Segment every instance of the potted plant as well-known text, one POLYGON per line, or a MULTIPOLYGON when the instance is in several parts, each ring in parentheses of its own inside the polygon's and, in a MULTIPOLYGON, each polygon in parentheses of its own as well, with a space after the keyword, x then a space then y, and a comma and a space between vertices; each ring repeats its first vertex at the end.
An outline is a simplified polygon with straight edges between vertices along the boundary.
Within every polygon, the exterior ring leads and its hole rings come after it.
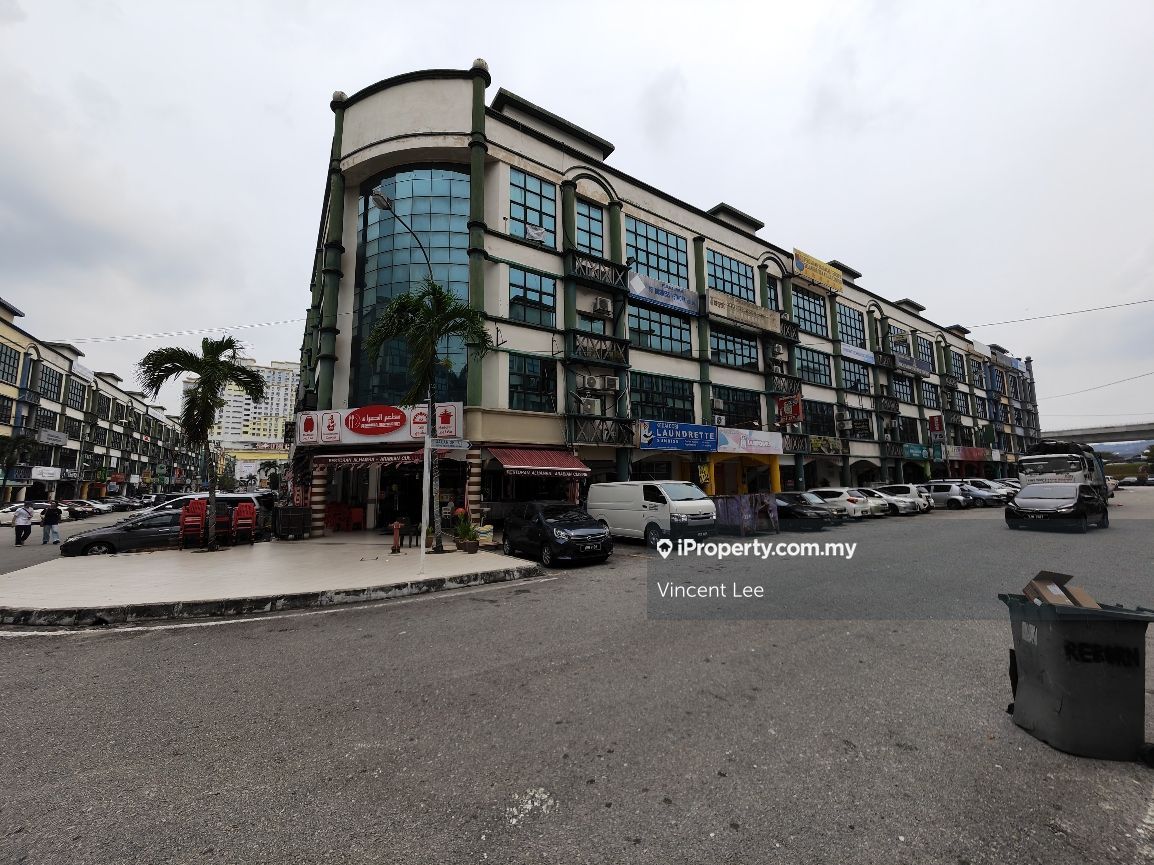
POLYGON ((434 531, 433 526, 430 524, 426 526, 425 541, 425 545, 426 549, 430 549, 433 547, 434 539, 434 531))
POLYGON ((458 531, 460 531, 457 544, 459 548, 470 554, 477 553, 479 549, 479 541, 476 527, 466 521, 466 525, 458 531))

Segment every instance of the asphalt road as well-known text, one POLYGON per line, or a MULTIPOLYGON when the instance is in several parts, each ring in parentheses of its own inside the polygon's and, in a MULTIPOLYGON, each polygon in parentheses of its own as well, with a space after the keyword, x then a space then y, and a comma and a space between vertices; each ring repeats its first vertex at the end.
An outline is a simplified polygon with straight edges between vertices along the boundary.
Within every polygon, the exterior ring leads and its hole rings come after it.
MULTIPOLYGON (((40 563, 55 558, 60 554, 56 545, 42 545, 42 529, 40 525, 33 525, 31 535, 22 547, 15 547, 15 529, 10 526, 0 526, 0 573, 6 573, 40 563)), ((59 533, 62 541, 73 535, 90 528, 107 526, 136 513, 131 511, 97 515, 79 520, 71 520, 61 523, 59 533)))
POLYGON ((1154 489, 1120 493, 1110 529, 1082 536, 1007 531, 997 510, 859 523, 801 539, 857 541, 855 558, 711 563, 687 569, 635 546, 622 546, 606 566, 559 569, 548 578, 372 605, 203 626, 0 637, 6 696, 0 750, 7 780, 0 791, 0 862, 58 863, 457 862, 540 863, 1132 863, 1154 861, 1154 771, 1139 765, 1084 760, 1056 752, 1015 727, 1006 714, 1009 629, 997 592, 1018 590, 1038 569, 1064 570, 1101 600, 1154 606, 1151 582, 1154 489), (757 579, 772 589, 770 618, 655 620, 646 613, 649 576, 683 580, 717 566, 736 582, 757 579))

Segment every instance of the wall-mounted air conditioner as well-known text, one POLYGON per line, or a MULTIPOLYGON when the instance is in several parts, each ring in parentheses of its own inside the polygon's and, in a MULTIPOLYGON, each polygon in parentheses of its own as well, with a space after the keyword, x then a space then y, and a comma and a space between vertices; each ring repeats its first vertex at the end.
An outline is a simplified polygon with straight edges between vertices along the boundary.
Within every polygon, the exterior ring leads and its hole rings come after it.
POLYGON ((576 375, 576 385, 579 390, 600 390, 602 387, 602 381, 600 376, 594 375, 579 374, 576 375))
POLYGON ((787 351, 786 347, 778 343, 774 343, 772 347, 772 352, 773 356, 777 357, 781 357, 787 355, 787 351))
POLYGON ((724 401, 718 398, 711 398, 711 407, 714 412, 721 410, 723 410, 725 406, 724 401))
POLYGON ((603 388, 605 391, 618 392, 621 388, 621 381, 619 377, 615 376, 605 376, 603 379, 603 388))
POLYGON ((607 316, 612 316, 612 304, 608 297, 598 296, 592 299, 591 311, 594 315, 607 316))
POLYGON ((844 412, 835 412, 835 422, 840 423, 846 421, 850 419, 848 413, 844 412))
POLYGON ((594 398, 581 398, 579 401, 579 409, 581 414, 586 415, 600 416, 602 413, 601 400, 594 398))

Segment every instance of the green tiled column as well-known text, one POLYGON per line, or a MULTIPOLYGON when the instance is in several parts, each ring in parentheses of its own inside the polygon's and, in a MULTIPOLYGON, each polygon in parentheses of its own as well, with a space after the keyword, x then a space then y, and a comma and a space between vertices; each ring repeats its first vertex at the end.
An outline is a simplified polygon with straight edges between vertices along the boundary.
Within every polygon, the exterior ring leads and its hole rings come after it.
POLYGON ((625 260, 623 239, 624 229, 623 224, 622 205, 620 201, 613 200, 609 204, 609 233, 610 253, 609 257, 612 262, 619 264, 624 264, 625 260))
POLYGON ((699 377, 702 403, 702 423, 709 424, 713 421, 710 361, 710 329, 706 299, 707 288, 704 237, 698 236, 693 239, 694 269, 694 277, 695 287, 700 299, 700 314, 697 320, 698 342, 699 377))
MULTIPOLYGON (((485 251, 485 161, 487 152, 485 116, 485 92, 492 80, 484 60, 477 59, 471 69, 473 74, 472 125, 469 144, 470 172, 470 202, 468 259, 469 263, 469 303, 472 308, 485 311, 485 299, 484 259, 485 251)), ((466 405, 481 406, 483 393, 482 363, 469 359, 467 363, 466 392, 466 405)))
POLYGON ((328 192, 328 208, 323 255, 319 341, 319 351, 317 357, 317 405, 319 409, 331 409, 336 356, 338 297, 342 275, 341 264, 345 200, 344 178, 340 168, 345 95, 338 92, 334 96, 330 106, 334 113, 334 132, 330 158, 328 192))

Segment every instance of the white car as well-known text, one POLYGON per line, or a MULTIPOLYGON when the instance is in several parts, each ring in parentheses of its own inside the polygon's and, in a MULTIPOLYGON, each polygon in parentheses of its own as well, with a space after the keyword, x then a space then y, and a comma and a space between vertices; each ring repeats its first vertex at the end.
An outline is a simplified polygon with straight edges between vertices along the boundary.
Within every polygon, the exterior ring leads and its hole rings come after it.
POLYGON ((890 495, 880 490, 866 487, 860 487, 853 490, 875 501, 880 501, 886 505, 886 513, 892 515, 917 514, 920 510, 919 504, 911 499, 890 495))
POLYGON ((934 510, 935 502, 925 487, 917 484, 886 484, 875 488, 884 494, 914 502, 922 514, 934 510))
MULTIPOLYGON (((48 506, 48 502, 26 502, 24 503, 13 503, 0 508, 0 525, 10 526, 14 524, 15 513, 22 504, 27 504, 33 512, 33 525, 39 525, 42 511, 48 506)), ((61 507, 61 522, 71 520, 71 516, 66 508, 61 507)))
POLYGON ((871 515, 872 509, 867 498, 854 488, 842 487, 808 489, 808 491, 818 496, 828 503, 832 504, 836 503, 845 507, 849 518, 860 519, 871 515))
POLYGON ((93 500, 76 500, 81 501, 93 507, 97 514, 103 514, 110 513, 114 510, 111 505, 101 502, 93 500))

